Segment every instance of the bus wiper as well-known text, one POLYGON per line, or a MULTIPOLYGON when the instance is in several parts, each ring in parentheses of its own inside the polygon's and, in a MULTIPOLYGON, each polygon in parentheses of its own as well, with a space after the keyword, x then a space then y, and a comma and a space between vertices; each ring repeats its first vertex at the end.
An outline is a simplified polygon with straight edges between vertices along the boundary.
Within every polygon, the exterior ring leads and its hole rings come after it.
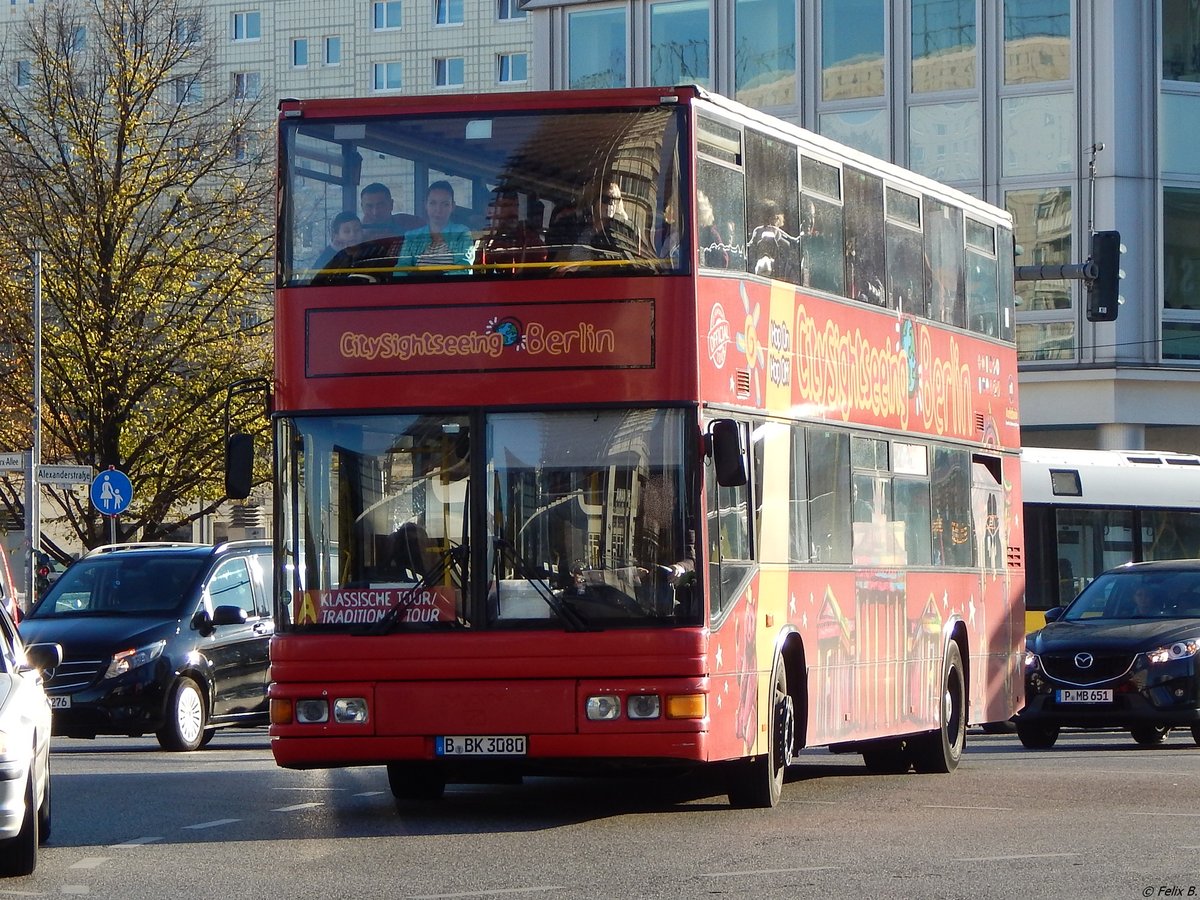
MULTIPOLYGON (((512 544, 501 538, 494 538, 494 545, 497 549, 509 551, 517 566, 517 571, 534 589, 550 608, 567 626, 568 630, 575 631, 593 630, 583 616, 572 607, 564 603, 548 584, 538 571, 530 567, 512 544)), ((496 575, 497 591, 501 590, 500 585, 501 580, 497 571, 496 575)))
POLYGON ((435 563, 422 574, 411 588, 405 589, 406 593, 382 617, 363 633, 374 634, 384 634, 392 632, 396 625, 403 620, 403 613, 414 607, 430 584, 437 582, 452 564, 461 581, 468 549, 465 545, 452 545, 439 552, 435 563))

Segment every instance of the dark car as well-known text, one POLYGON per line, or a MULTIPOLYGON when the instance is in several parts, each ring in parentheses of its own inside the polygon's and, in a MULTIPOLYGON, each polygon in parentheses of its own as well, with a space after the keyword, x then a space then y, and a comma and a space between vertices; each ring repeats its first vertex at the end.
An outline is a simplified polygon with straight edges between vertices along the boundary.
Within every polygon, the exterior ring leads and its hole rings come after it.
POLYGON ((270 544, 264 540, 216 544, 171 544, 115 545, 98 549, 70 565, 19 625, 25 641, 60 644, 64 659, 46 688, 54 711, 53 734, 71 737, 155 734, 165 750, 193 750, 208 742, 218 727, 267 725, 268 644, 274 629, 270 611, 271 579, 270 544))
POLYGON ((1149 746, 1161 742, 1173 727, 1189 727, 1196 742, 1200 744, 1200 674, 1197 669, 1197 654, 1200 649, 1200 559, 1128 564, 1102 573, 1067 606, 1047 611, 1048 625, 1027 636, 1025 671, 1026 705, 1016 718, 1017 732, 1024 747, 1041 750, 1053 746, 1062 727, 1127 729, 1138 744, 1149 746))

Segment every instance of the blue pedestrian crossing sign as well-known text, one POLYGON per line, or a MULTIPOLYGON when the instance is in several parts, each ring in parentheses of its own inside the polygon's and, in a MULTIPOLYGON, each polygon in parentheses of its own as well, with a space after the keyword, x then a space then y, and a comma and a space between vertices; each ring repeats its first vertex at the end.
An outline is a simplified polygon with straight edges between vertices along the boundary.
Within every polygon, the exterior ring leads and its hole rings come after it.
POLYGON ((123 472, 113 469, 109 469, 100 472, 92 482, 90 490, 91 503, 104 515, 114 516, 124 512, 129 506, 132 496, 132 486, 130 480, 123 472))

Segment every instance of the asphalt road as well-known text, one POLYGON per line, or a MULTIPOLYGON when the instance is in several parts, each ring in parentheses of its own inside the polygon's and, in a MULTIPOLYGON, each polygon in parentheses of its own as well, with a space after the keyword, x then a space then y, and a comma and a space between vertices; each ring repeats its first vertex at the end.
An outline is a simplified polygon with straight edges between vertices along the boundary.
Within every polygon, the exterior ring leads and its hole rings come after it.
POLYGON ((718 780, 703 775, 678 778, 530 779, 520 785, 452 785, 441 803, 395 806, 382 768, 300 772, 275 767, 265 731, 220 733, 208 749, 191 754, 165 754, 152 739, 54 740, 54 830, 33 877, 0 881, 0 897, 223 898, 691 898, 695 897, 814 898, 1091 898, 1200 897, 1200 750, 1188 732, 1174 732, 1161 747, 1141 749, 1122 733, 1066 734, 1051 751, 1026 752, 1012 735, 970 734, 965 761, 953 776, 869 775, 858 757, 812 751, 791 771, 780 806, 772 811, 732 810, 718 780))

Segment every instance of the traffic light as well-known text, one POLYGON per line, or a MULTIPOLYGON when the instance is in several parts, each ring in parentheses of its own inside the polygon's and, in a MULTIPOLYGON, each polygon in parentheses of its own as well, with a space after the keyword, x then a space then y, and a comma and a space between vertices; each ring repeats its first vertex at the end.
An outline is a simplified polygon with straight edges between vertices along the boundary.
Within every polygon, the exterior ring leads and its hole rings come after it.
POLYGON ((1119 231, 1095 232, 1091 238, 1091 252, 1089 261, 1093 274, 1087 281, 1087 321, 1102 322, 1114 321, 1118 316, 1120 282, 1122 275, 1120 264, 1122 248, 1119 231))

